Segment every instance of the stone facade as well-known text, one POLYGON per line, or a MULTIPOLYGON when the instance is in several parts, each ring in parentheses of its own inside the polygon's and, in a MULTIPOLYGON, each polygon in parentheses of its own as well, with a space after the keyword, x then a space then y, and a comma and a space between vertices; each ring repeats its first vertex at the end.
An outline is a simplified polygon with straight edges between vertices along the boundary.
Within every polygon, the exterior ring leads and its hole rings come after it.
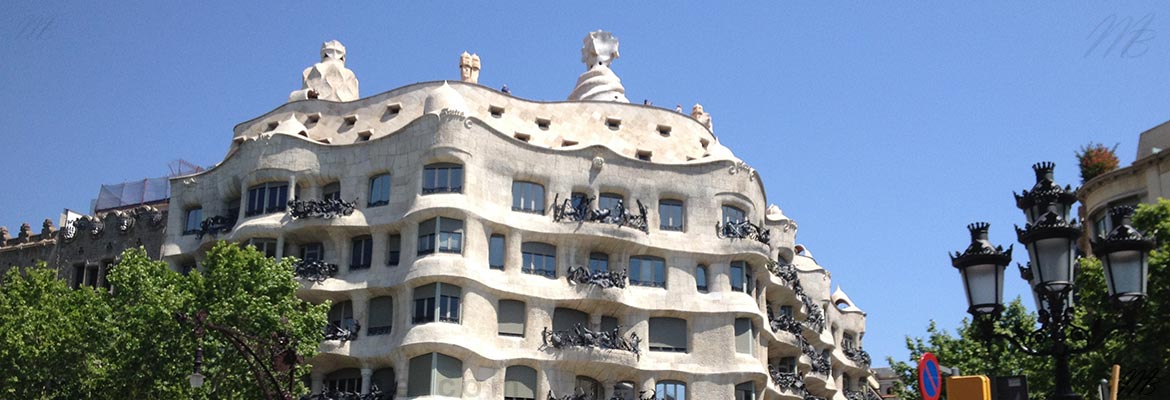
POLYGON ((328 338, 312 362, 312 391, 384 392, 402 398, 549 398, 634 399, 641 391, 681 399, 871 399, 869 357, 861 348, 866 316, 842 291, 830 294, 830 274, 794 244, 797 225, 768 203, 758 173, 720 144, 706 124, 674 111, 616 101, 535 102, 462 81, 418 83, 354 101, 296 100, 235 127, 233 144, 223 162, 204 172, 173 178, 163 257, 176 269, 195 267, 216 240, 251 243, 275 257, 301 256, 302 297, 313 302, 333 301, 328 338))
MULTIPOLYGON (((36 233, 32 234, 31 228, 26 230, 29 234, 6 240, 0 235, 0 274, 11 268, 33 266, 43 261, 47 267, 56 269, 59 277, 66 280, 74 287, 85 286, 108 287, 105 277, 109 267, 117 262, 122 252, 128 248, 143 247, 151 258, 158 259, 165 235, 167 215, 167 201, 162 201, 144 205, 104 211, 66 223, 64 228, 56 229, 51 220, 46 219, 36 233)), ((0 227, 0 232, 7 229, 0 227)))

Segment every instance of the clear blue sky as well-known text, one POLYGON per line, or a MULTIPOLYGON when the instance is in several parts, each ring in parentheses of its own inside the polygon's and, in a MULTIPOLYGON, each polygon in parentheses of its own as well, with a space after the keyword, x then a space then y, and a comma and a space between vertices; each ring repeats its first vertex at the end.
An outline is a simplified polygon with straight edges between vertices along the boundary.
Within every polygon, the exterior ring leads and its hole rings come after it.
MULTIPOLYGON (((476 2, 465 6, 446 2, 398 2, 367 8, 341 2, 326 7, 298 1, 259 5, 248 2, 100 2, 19 0, 5 5, 0 21, 0 109, 4 110, 0 210, 0 223, 14 232, 21 222, 54 218, 64 208, 87 210, 101 184, 167 175, 167 162, 181 158, 204 166, 219 162, 229 146, 233 126, 279 106, 300 83, 300 71, 317 60, 320 43, 337 38, 349 48, 348 66, 357 73, 364 97, 419 81, 458 79, 457 55, 466 49, 483 57, 482 83, 495 88, 507 83, 515 95, 536 100, 564 100, 583 69, 578 57, 583 35, 598 28, 612 31, 621 41, 621 58, 613 64, 632 102, 648 99, 664 108, 701 102, 712 115, 720 141, 761 172, 770 199, 800 224, 798 237, 870 317, 864 343, 880 366, 888 354, 905 359, 904 335, 920 335, 931 318, 952 329, 966 313, 961 283, 946 254, 967 246, 966 223, 990 221, 994 243, 1014 244, 1013 224, 1023 223, 1010 193, 1031 187, 1033 162, 1054 160, 1060 183, 1079 183, 1073 152, 1091 140, 1116 145, 1124 166, 1132 162, 1139 133, 1170 118, 1170 3, 1159 1, 829 2, 680 6, 666 2, 476 2), (1115 35, 1099 42, 1094 30, 1111 17, 1117 20, 1115 35)), ((1010 268, 1006 298, 1026 293, 1025 287, 1010 268)), ((1021 247, 1015 259, 1027 259, 1021 247)))

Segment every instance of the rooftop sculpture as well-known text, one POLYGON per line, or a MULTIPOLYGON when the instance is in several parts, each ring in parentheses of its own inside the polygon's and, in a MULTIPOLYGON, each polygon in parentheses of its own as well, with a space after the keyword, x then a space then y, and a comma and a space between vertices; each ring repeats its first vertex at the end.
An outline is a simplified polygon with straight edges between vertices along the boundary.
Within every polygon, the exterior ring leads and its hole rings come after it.
POLYGON ((477 54, 468 54, 465 50, 460 57, 460 71, 461 81, 465 82, 478 84, 478 80, 481 66, 480 59, 477 54))
POLYGON ((619 57, 618 47, 619 47, 618 39, 609 32, 598 30, 585 36, 581 61, 585 64, 587 71, 580 76, 574 89, 569 96, 567 100, 576 101, 585 100, 629 103, 620 80, 610 68, 612 61, 619 57))
POLYGON ((345 46, 335 40, 322 43, 321 54, 321 61, 303 71, 302 89, 290 93, 289 101, 316 99, 341 102, 352 101, 359 99, 359 90, 358 81, 354 73, 345 66, 346 51, 345 46))

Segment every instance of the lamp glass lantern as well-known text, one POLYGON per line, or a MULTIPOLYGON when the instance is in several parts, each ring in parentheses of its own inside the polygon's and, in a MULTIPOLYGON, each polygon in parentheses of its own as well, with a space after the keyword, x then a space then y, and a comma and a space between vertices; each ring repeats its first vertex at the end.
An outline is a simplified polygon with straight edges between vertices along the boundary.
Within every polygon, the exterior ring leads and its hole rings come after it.
POLYGON ((1142 299, 1146 296, 1148 279, 1148 253, 1154 246, 1153 242, 1147 239, 1129 224, 1134 208, 1127 206, 1110 208, 1110 214, 1115 229, 1106 236, 1097 238, 1093 244, 1094 252, 1102 262, 1109 294, 1111 300, 1122 305, 1129 304, 1142 299))
POLYGON ((968 312, 974 315, 996 314, 1003 309, 1003 293, 1004 271, 1011 258, 1011 247, 1005 252, 1002 247, 992 246, 988 240, 987 235, 989 224, 980 222, 968 225, 971 235, 971 245, 962 253, 953 253, 952 258, 952 265, 960 271, 969 305, 968 312))
POLYGON ((190 385, 193 388, 201 388, 205 381, 205 376, 198 372, 194 372, 188 376, 190 385))
POLYGON ((1063 229, 1041 228, 1033 228, 1038 237, 1032 237, 1033 240, 1021 239, 1027 247, 1033 271, 1036 275, 1035 284, 1035 289, 1053 293, 1058 293, 1069 289, 1074 283, 1074 276, 1076 236, 1068 235, 1063 229))

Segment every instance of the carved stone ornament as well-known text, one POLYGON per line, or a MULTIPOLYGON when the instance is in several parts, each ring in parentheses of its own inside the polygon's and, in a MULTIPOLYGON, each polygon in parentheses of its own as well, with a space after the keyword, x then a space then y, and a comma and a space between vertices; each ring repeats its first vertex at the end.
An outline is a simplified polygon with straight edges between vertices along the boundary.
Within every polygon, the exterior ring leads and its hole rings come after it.
POLYGON ((86 215, 79 218, 72 223, 78 230, 90 233, 90 235, 96 238, 102 234, 105 228, 104 223, 101 219, 95 216, 90 216, 86 215))
POLYGON ((23 223, 20 228, 18 234, 17 243, 26 243, 30 242, 32 234, 31 230, 31 226, 27 223, 23 223))
POLYGON ((346 54, 345 46, 335 40, 322 43, 321 54, 321 61, 304 70, 302 76, 302 89, 290 93, 289 101, 312 99, 317 99, 341 102, 353 101, 359 99, 359 84, 355 74, 345 66, 346 54))
POLYGON ((738 161, 736 164, 729 168, 729 174, 734 175, 741 171, 748 172, 749 180, 754 181, 758 175, 758 173, 753 167, 749 166, 746 162, 742 161, 738 161))
POLYGON ((567 99, 571 101, 609 101, 625 103, 629 103, 620 80, 610 68, 612 61, 619 57, 618 46, 618 39, 610 33, 599 30, 588 34, 584 40, 584 44, 581 50, 582 56, 581 60, 585 65, 587 71, 580 76, 576 85, 567 99))
POLYGON ((596 171, 600 171, 604 166, 605 162, 604 158, 600 157, 594 157, 591 164, 591 168, 596 171))
POLYGON ((119 210, 107 214, 107 217, 112 216, 118 224, 119 233, 126 234, 135 226, 136 218, 132 212, 127 212, 119 210))
POLYGON ((52 221, 49 219, 45 219, 42 224, 41 236, 41 240, 47 240, 51 238, 54 230, 52 221))

